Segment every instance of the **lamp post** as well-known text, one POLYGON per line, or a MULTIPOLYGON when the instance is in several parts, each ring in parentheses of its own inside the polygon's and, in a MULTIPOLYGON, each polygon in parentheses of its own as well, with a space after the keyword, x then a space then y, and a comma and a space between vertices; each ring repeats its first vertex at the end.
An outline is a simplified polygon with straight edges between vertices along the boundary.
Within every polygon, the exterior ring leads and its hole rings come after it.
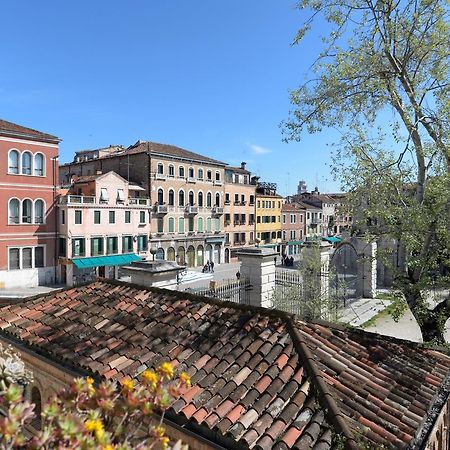
POLYGON ((150 250, 151 255, 152 253, 153 259, 152 258, 153 262, 155 260, 155 256, 157 252, 157 249, 153 247, 150 250))

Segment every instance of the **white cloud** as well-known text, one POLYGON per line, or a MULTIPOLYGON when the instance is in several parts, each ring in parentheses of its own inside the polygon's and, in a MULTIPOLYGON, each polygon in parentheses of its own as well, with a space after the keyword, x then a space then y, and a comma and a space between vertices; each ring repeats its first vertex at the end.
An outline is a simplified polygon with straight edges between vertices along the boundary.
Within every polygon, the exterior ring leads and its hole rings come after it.
POLYGON ((258 154, 258 155, 270 153, 271 151, 271 150, 265 147, 257 145, 251 144, 249 144, 249 146, 253 151, 254 154, 258 154))

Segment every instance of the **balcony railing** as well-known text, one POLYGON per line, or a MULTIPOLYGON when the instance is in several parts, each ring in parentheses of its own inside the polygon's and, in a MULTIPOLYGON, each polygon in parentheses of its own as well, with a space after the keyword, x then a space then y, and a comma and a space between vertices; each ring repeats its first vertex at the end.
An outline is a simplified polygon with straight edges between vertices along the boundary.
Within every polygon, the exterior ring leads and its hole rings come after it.
POLYGON ((68 204, 66 205, 73 204, 96 204, 96 200, 95 196, 72 195, 65 195, 67 196, 63 196, 59 197, 59 204, 68 204))
POLYGON ((317 224, 321 223, 321 219, 316 218, 312 218, 310 223, 313 225, 317 225, 317 224))
POLYGON ((140 198, 129 198, 128 200, 128 204, 130 205, 145 206, 150 206, 150 199, 140 198))
POLYGON ((218 186, 222 186, 222 181, 220 180, 215 180, 214 183, 214 185, 218 186))
POLYGON ((198 207, 196 206, 188 205, 190 206, 186 206, 184 212, 188 215, 194 215, 198 214, 198 207))
POLYGON ((186 183, 196 183, 196 181, 195 177, 190 177, 188 176, 186 181, 188 182, 186 183))
POLYGON ((155 175, 155 179, 158 180, 166 180, 167 176, 165 174, 157 173, 155 175))
POLYGON ((168 206, 166 205, 155 205, 155 213, 160 215, 167 214, 168 212, 168 206))
POLYGON ((223 207, 215 206, 212 209, 212 214, 215 215, 223 215, 224 211, 224 209, 223 207))

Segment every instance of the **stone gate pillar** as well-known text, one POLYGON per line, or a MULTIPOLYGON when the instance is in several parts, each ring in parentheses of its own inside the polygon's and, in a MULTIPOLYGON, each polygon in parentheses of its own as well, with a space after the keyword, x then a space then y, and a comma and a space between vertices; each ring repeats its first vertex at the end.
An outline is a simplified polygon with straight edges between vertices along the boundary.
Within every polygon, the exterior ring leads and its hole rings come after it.
POLYGON ((237 253, 238 258, 241 263, 240 273, 242 278, 248 278, 252 286, 252 290, 250 290, 250 304, 254 306, 260 306, 270 308, 273 306, 272 297, 275 286, 275 257, 279 254, 268 248, 256 248, 245 249, 237 253))
POLYGON ((358 296, 365 298, 373 298, 376 296, 377 278, 377 261, 376 256, 377 250, 377 246, 376 242, 368 242, 363 238, 358 237, 352 239, 357 252, 357 284, 356 288, 358 296))

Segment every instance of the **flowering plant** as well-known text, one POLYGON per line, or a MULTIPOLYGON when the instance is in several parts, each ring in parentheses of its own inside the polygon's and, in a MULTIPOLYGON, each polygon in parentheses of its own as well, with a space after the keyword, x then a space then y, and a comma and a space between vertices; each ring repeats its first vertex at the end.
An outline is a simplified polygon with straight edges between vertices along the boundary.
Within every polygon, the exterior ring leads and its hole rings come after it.
POLYGON ((170 363, 164 363, 155 370, 146 370, 141 374, 139 384, 131 379, 124 379, 119 387, 111 381, 104 381, 97 384, 91 377, 75 379, 69 388, 53 398, 42 410, 40 430, 30 439, 26 439, 25 428, 34 417, 34 405, 24 399, 23 390, 17 383, 26 372, 19 358, 9 350, 8 358, 12 357, 13 362, 3 365, 8 369, 0 374, 6 381, 2 384, 5 388, 0 390, 0 408, 4 413, 4 417, 0 416, 0 449, 22 449, 27 450, 50 449, 94 449, 111 450, 152 449, 169 449, 178 450, 186 447, 179 441, 172 446, 163 425, 163 416, 172 399, 180 394, 180 390, 190 386, 190 378, 183 372, 177 380, 173 380, 174 371, 170 363))

